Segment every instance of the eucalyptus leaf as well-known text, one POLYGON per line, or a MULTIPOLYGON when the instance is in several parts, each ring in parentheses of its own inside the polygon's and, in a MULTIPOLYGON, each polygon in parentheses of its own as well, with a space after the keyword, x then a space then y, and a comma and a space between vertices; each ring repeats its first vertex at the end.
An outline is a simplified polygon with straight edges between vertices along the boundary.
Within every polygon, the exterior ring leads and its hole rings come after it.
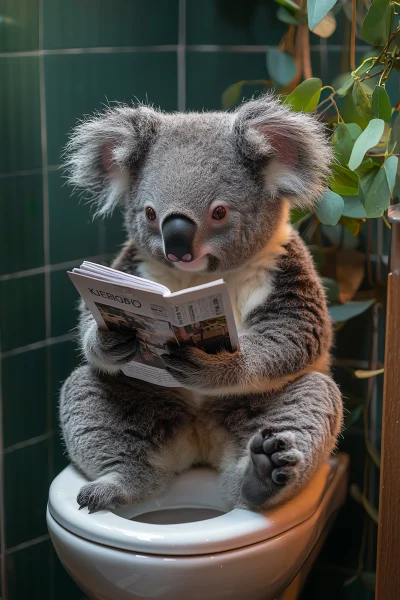
POLYGON ((315 213, 321 223, 332 226, 337 224, 341 216, 344 205, 344 201, 340 195, 330 190, 326 190, 319 202, 315 211, 315 213))
POLYGON ((392 115, 392 106, 387 92, 385 88, 381 86, 377 85, 374 89, 372 97, 372 106, 374 117, 377 118, 382 119, 387 122, 390 122, 392 115))
POLYGON ((362 34, 365 41, 375 46, 384 46, 387 42, 392 32, 395 11, 394 7, 389 0, 374 0, 371 5, 365 18, 362 29, 362 34))
POLYGON ((394 156, 389 156, 385 161, 381 168, 376 168, 372 170, 365 176, 361 178, 360 184, 363 196, 365 212, 369 218, 376 218, 381 216, 388 207, 394 187, 398 162, 398 157, 394 156))
POLYGON ((311 78, 304 81, 295 88, 284 100, 284 104, 289 104, 292 110, 296 111, 311 112, 317 107, 321 95, 322 83, 321 79, 317 78, 311 78))
POLYGON ((327 302, 331 303, 336 302, 338 299, 340 291, 338 284, 334 279, 324 277, 320 277, 326 293, 327 302))
POLYGON ((338 76, 333 82, 332 85, 336 92, 340 97, 344 97, 352 88, 354 84, 354 80, 351 76, 351 73, 347 73, 338 76))
POLYGON ((355 107, 357 111, 364 115, 368 115, 373 116, 372 105, 372 92, 370 88, 366 85, 358 81, 355 81, 352 92, 352 95, 355 107))
POLYGON ((312 32, 322 38, 328 38, 333 35, 337 27, 337 23, 335 17, 332 12, 328 12, 325 16, 314 28, 312 32))
POLYGON ((286 53, 281 51, 276 48, 273 48, 267 51, 266 60, 268 72, 271 77, 278 83, 283 86, 288 85, 293 80, 297 73, 297 66, 293 57, 286 53))
POLYGON ((281 5, 285 7, 286 8, 296 11, 300 10, 299 9, 299 5, 294 2, 294 0, 275 0, 276 3, 281 5))
POLYGON ((344 216, 342 213, 339 223, 344 226, 345 233, 351 236, 345 240, 343 240, 342 245, 344 247, 346 242, 346 246, 349 250, 351 247, 348 242, 349 239, 357 237, 361 231, 363 224, 364 220, 356 218, 344 216))
POLYGON ((369 300, 355 301, 351 301, 345 304, 332 305, 328 307, 329 313, 333 321, 336 323, 344 322, 361 314, 368 310, 375 302, 374 298, 369 300))
POLYGON ((361 201, 359 196, 343 196, 344 204, 344 208, 342 212, 342 216, 351 218, 356 219, 362 219, 367 217, 363 203, 361 201))
POLYGON ((296 224, 302 221, 310 216, 312 214, 308 211, 297 208, 293 208, 290 212, 290 221, 292 225, 296 224))
POLYGON ((353 95, 349 93, 344 96, 341 111, 341 115, 344 121, 350 123, 356 123, 364 130, 367 126, 371 119, 372 115, 366 115, 355 108, 354 102, 352 96, 353 95))
POLYGON ((340 124, 336 127, 332 138, 332 142, 335 152, 335 156, 343 165, 347 165, 349 161, 352 149, 356 140, 362 132, 362 131, 359 125, 355 123, 350 123, 346 124, 340 124))
POLYGON ((332 190, 338 194, 349 196, 357 196, 359 191, 359 177, 357 173, 344 166, 334 163, 332 166, 332 174, 329 185, 332 190))
POLYGON ((358 421, 362 414, 364 409, 363 405, 360 405, 353 410, 351 411, 349 419, 349 425, 351 425, 358 421))
POLYGON ((373 377, 377 377, 376 376, 384 373, 384 368, 380 368, 380 369, 369 370, 365 370, 361 369, 362 370, 357 370, 354 372, 354 376, 359 379, 365 379, 373 377))
POLYGON ((333 7, 336 3, 337 0, 308 0, 307 3, 308 19, 309 29, 312 30, 318 25, 326 15, 333 7))
POLYGON ((241 96, 243 86, 243 82, 238 82, 233 84, 226 88, 222 95, 222 108, 226 109, 237 103, 241 96))
POLYGON ((295 25, 297 26, 301 24, 299 20, 286 8, 284 6, 280 6, 277 11, 277 18, 282 22, 288 24, 295 25))
POLYGON ((378 144, 384 131, 384 121, 381 119, 372 119, 364 130, 355 142, 349 162, 349 169, 354 170, 360 166, 366 152, 378 144))

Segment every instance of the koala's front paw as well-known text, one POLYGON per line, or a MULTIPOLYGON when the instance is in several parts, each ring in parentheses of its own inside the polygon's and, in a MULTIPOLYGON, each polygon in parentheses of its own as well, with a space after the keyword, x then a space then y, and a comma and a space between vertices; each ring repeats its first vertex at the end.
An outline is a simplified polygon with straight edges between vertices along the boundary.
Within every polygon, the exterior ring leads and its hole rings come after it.
POLYGON ((108 371, 117 371, 125 364, 134 358, 138 350, 140 342, 136 339, 136 330, 126 332, 114 331, 106 331, 100 330, 96 323, 85 337, 84 344, 84 353, 89 363, 98 368, 108 371))
POLYGON ((117 505, 126 503, 126 495, 121 485, 117 483, 104 481, 93 481, 83 486, 80 490, 77 499, 80 509, 87 507, 90 513, 99 510, 105 509, 109 510, 114 509, 117 505))
POLYGON ((278 435, 274 435, 268 430, 255 434, 249 446, 250 459, 249 464, 241 489, 241 495, 246 504, 252 508, 259 508, 271 501, 278 495, 282 496, 283 488, 288 493, 288 488, 293 487, 299 480, 301 466, 304 460, 303 454, 295 446, 295 440, 291 432, 283 432, 278 435))
POLYGON ((230 360, 230 353, 226 352, 222 352, 217 354, 208 354, 199 349, 191 347, 178 347, 169 345, 170 355, 164 354, 162 357, 166 370, 178 381, 185 387, 204 391, 208 390, 219 389, 225 385, 226 368, 230 360))

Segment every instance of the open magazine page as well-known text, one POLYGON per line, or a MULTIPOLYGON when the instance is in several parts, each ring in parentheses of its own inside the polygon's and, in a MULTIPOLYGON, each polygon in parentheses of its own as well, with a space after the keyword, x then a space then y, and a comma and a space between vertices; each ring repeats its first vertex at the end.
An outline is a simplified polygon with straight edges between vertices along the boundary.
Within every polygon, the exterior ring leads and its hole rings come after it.
POLYGON ((203 350, 208 353, 216 353, 221 350, 234 351, 238 346, 238 337, 231 303, 227 287, 223 280, 218 280, 205 285, 174 293, 167 297, 169 305, 169 317, 175 337, 180 345, 189 345, 203 350))
POLYGON ((68 273, 71 279, 101 329, 113 331, 130 330, 136 330, 136 336, 141 342, 139 351, 133 360, 122 368, 122 372, 128 376, 166 387, 180 387, 179 383, 165 370, 160 355, 166 352, 168 343, 177 341, 169 319, 169 312, 167 304, 162 295, 157 293, 134 289, 130 287, 104 281, 100 281, 77 273, 68 273))

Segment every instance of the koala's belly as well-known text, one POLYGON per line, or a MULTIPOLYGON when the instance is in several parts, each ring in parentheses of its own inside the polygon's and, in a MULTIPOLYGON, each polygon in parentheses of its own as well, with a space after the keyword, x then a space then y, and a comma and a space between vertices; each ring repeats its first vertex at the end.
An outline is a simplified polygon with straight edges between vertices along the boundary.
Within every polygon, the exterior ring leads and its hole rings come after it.
POLYGON ((172 469, 177 473, 182 472, 195 465, 208 465, 218 469, 224 461, 228 460, 234 450, 228 430, 224 429, 208 418, 206 413, 201 410, 205 396, 191 399, 189 391, 185 390, 185 394, 192 417, 191 421, 182 429, 177 432, 171 440, 150 458, 152 464, 160 468, 172 469))

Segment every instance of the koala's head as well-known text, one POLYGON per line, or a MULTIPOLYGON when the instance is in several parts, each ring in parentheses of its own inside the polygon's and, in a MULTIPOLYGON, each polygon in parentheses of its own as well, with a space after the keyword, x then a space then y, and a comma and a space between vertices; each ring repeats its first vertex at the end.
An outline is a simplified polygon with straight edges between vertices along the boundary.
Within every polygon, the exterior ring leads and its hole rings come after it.
POLYGON ((225 272, 243 266, 267 245, 282 221, 286 202, 311 208, 322 193, 326 184, 332 155, 323 131, 323 125, 309 115, 293 112, 270 95, 245 103, 234 112, 166 114, 145 106, 112 108, 79 124, 73 132, 67 148, 67 166, 70 182, 96 198, 100 215, 109 214, 118 204, 122 209, 128 234, 141 252, 170 267, 188 271, 225 272))

